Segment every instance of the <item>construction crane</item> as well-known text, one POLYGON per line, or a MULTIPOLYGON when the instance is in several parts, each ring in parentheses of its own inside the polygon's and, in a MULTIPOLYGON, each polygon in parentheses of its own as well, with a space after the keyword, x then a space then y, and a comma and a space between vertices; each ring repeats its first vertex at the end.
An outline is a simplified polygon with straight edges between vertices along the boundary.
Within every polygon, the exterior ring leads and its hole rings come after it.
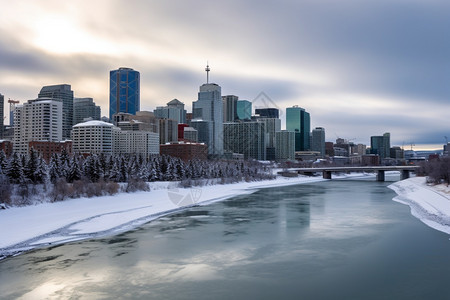
MULTIPOLYGON (((9 98, 8 100, 10 112, 10 116, 12 114, 15 109, 15 105, 19 103, 19 101, 17 100, 13 100, 9 98)), ((11 119, 10 122, 11 126, 13 124, 11 119)))

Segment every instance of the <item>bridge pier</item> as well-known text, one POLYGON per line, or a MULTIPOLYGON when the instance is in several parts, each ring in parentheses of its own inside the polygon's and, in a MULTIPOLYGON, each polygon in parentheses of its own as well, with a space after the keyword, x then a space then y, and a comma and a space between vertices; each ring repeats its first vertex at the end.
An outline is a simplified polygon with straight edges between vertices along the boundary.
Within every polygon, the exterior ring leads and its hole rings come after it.
POLYGON ((332 172, 330 171, 323 171, 323 178, 326 179, 332 179, 332 172))
POLYGON ((406 170, 402 170, 401 175, 401 180, 408 179, 410 176, 410 171, 406 170))
POLYGON ((385 180, 385 171, 383 170, 378 170, 377 179, 377 181, 382 182, 386 181, 385 180))

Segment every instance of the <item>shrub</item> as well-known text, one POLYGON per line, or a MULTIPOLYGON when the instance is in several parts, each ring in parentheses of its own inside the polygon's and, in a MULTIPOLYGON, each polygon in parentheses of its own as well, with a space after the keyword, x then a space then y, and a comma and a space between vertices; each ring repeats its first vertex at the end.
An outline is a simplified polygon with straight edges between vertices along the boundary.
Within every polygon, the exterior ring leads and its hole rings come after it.
POLYGON ((147 183, 141 180, 136 178, 133 178, 129 180, 126 186, 125 190, 127 193, 139 191, 149 191, 150 189, 147 183))
POLYGON ((74 192, 72 187, 66 182, 65 178, 58 178, 55 183, 54 182, 53 189, 51 195, 51 201, 54 202, 59 201, 63 201, 63 200, 74 192))

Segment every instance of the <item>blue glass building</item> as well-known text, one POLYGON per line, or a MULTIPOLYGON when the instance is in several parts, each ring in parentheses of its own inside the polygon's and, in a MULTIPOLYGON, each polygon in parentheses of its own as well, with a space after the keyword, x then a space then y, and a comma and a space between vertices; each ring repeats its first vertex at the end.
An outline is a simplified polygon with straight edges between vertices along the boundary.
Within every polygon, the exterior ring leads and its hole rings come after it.
POLYGON ((310 114, 302 108, 297 106, 294 106, 286 109, 286 130, 295 132, 295 151, 306 151, 310 150, 310 114))
POLYGON ((110 71, 110 112, 109 116, 111 121, 113 115, 120 112, 125 113, 129 113, 135 115, 137 111, 140 111, 140 73, 130 68, 118 68, 120 69, 110 71))
POLYGON ((238 100, 237 103, 237 116, 239 120, 249 120, 251 119, 252 109, 252 104, 250 101, 246 100, 238 100))

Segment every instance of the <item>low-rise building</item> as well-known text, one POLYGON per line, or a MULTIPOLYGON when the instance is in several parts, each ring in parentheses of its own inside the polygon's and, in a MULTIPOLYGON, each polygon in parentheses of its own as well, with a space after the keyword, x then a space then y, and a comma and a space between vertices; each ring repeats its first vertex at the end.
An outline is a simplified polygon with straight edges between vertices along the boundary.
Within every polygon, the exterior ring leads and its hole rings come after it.
POLYGON ((0 140, 0 151, 3 151, 6 156, 9 157, 13 152, 13 143, 9 140, 0 140))
POLYGON ((361 160, 361 165, 364 166, 378 166, 380 163, 380 159, 379 155, 372 154, 368 154, 366 155, 362 155, 361 160))
POLYGON ((29 149, 33 149, 37 152, 38 156, 43 158, 46 162, 49 162, 51 157, 54 153, 61 153, 64 151, 69 155, 73 154, 72 153, 72 141, 68 140, 64 141, 57 142, 45 141, 30 141, 29 144, 29 149))
POLYGON ((208 148, 206 144, 202 143, 179 142, 169 143, 160 145, 160 155, 167 155, 180 158, 185 161, 191 160, 195 159, 206 160, 208 155, 208 148))

